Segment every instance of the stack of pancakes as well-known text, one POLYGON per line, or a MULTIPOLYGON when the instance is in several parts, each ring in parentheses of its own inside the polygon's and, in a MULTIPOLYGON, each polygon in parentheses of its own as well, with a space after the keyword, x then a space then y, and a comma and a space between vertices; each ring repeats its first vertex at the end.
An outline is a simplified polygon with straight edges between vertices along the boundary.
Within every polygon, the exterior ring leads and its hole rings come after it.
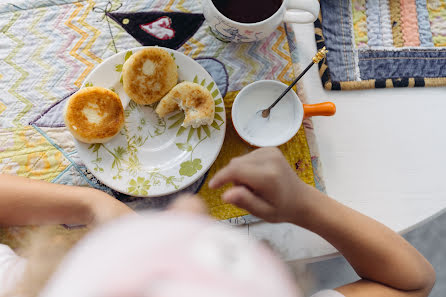
MULTIPOLYGON (((177 85, 178 81, 177 66, 172 56, 165 50, 155 47, 148 47, 137 52, 128 59, 123 66, 123 86, 126 93, 132 100, 139 104, 146 105, 161 101, 156 108, 157 114, 161 117, 181 108, 185 113, 184 127, 192 126, 196 128, 202 125, 209 125, 213 122, 215 110, 215 104, 212 96, 207 89, 198 84, 190 82, 183 82, 177 85)), ((107 89, 99 87, 88 87, 80 90, 70 97, 65 107, 64 118, 66 125, 76 139, 86 143, 103 143, 108 141, 120 131, 125 121, 123 107, 119 95, 107 89)))

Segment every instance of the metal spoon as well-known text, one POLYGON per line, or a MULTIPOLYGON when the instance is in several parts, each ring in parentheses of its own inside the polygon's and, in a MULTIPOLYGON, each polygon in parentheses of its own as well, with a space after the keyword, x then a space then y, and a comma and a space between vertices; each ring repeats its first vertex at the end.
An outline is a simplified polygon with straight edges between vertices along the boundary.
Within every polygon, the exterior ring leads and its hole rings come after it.
POLYGON ((312 61, 298 77, 289 85, 286 89, 268 108, 258 111, 257 114, 261 114, 263 118, 268 118, 270 114, 271 109, 290 91, 301 78, 314 64, 318 63, 325 57, 327 52, 328 52, 324 46, 320 51, 318 51, 314 57, 313 56, 312 61))

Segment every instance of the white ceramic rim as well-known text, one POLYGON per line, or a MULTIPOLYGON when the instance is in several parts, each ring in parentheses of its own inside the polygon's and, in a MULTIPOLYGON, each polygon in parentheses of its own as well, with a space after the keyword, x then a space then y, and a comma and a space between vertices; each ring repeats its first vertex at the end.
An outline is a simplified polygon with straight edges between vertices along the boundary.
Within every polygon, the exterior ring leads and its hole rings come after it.
MULTIPOLYGON (((203 167, 200 174, 198 174, 188 182, 185 183, 178 188, 173 190, 167 191, 160 195, 153 195, 141 196, 129 194, 126 192, 122 192, 122 189, 118 189, 113 183, 106 182, 95 175, 91 162, 86 162, 82 160, 87 169, 102 183, 108 187, 118 192, 134 197, 149 198, 153 198, 162 197, 179 192, 190 186, 196 182, 207 173, 219 155, 225 139, 226 131, 227 120, 226 113, 226 109, 223 104, 223 111, 225 123, 221 128, 223 131, 223 135, 217 144, 217 148, 213 157, 208 159, 210 161, 208 165, 203 167)), ((106 63, 111 60, 118 55, 125 55, 126 52, 131 51, 135 52, 141 50, 145 48, 150 48, 155 47, 163 49, 169 52, 175 52, 175 54, 183 56, 190 60, 201 68, 207 73, 212 80, 217 86, 217 89, 220 91, 217 84, 207 70, 202 66, 195 60, 188 56, 176 50, 168 48, 157 46, 142 46, 128 49, 115 54, 109 57, 95 67, 87 76, 84 80, 81 87, 81 89, 98 68, 101 65, 106 63)), ((76 150, 79 151, 80 140, 79 141, 73 137, 75 144, 76 150)), ((220 95, 224 103, 224 98, 220 92, 220 95)), ((127 102, 126 106, 123 106, 125 110, 129 102, 127 102)), ((126 96, 131 100, 128 95, 126 96)))
POLYGON ((272 15, 266 19, 259 22, 251 23, 244 23, 235 21, 231 19, 230 19, 221 13, 215 6, 212 0, 201 0, 204 1, 208 1, 213 8, 218 12, 216 13, 226 21, 228 21, 240 26, 244 26, 251 27, 261 25, 263 25, 270 21, 270 19, 274 18, 278 14, 283 13, 283 10, 287 8, 288 0, 282 0, 282 4, 278 10, 272 15))
MULTIPOLYGON (((270 83, 278 85, 284 88, 284 91, 288 86, 280 81, 272 80, 261 80, 250 84, 244 87, 238 94, 234 100, 231 111, 232 122, 235 129, 238 134, 244 141, 253 146, 258 147, 265 147, 259 144, 252 141, 247 140, 246 136, 243 135, 243 130, 238 128, 238 120, 235 116, 234 110, 236 110, 238 106, 239 102, 246 92, 260 84, 270 83)), ((293 125, 294 127, 291 133, 289 139, 287 136, 286 140, 270 146, 279 146, 286 143, 294 137, 299 130, 301 126, 303 120, 304 114, 304 110, 303 105, 298 96, 292 88, 288 93, 291 93, 297 105, 298 112, 302 117, 296 117, 295 123, 293 125)), ((259 111, 262 107, 259 107, 259 111)))

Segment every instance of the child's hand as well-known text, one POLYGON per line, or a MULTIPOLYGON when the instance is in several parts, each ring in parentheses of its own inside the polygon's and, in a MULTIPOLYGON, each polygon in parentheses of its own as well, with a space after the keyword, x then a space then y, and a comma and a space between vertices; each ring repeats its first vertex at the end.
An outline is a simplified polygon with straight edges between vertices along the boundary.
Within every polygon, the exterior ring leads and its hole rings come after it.
POLYGON ((92 189, 89 188, 90 192, 87 198, 89 202, 89 208, 91 212, 91 220, 90 224, 95 225, 99 225, 124 215, 135 213, 134 211, 123 203, 111 196, 101 191, 92 189))
POLYGON ((306 209, 310 204, 311 196, 316 190, 309 186, 299 179, 278 148, 263 148, 252 152, 244 156, 232 159, 228 166, 223 169, 216 174, 209 184, 211 188, 218 188, 228 183, 233 183, 234 187, 226 191, 222 197, 224 201, 245 209, 251 213, 267 221, 274 222, 296 222, 296 218, 305 213, 306 209))

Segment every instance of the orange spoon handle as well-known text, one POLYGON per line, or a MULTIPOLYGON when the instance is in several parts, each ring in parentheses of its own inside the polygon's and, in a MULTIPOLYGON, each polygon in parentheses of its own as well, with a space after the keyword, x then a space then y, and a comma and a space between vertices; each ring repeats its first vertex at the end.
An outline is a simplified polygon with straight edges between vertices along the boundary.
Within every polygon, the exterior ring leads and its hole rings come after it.
POLYGON ((312 117, 313 116, 331 116, 335 114, 336 112, 336 107, 334 103, 330 102, 322 102, 324 103, 312 104, 305 104, 303 105, 304 109, 304 118, 312 117))

